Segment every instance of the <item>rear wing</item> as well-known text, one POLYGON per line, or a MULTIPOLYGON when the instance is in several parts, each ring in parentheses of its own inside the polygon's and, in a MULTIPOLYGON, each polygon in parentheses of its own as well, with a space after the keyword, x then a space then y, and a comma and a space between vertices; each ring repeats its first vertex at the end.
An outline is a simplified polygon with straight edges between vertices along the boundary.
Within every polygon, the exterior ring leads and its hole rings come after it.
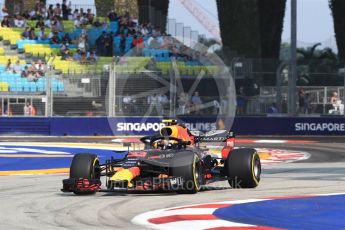
POLYGON ((215 130, 204 133, 200 132, 201 131, 190 131, 190 132, 194 137, 195 143, 208 143, 223 142, 227 141, 227 139, 236 137, 235 136, 235 134, 233 132, 225 130, 215 130))

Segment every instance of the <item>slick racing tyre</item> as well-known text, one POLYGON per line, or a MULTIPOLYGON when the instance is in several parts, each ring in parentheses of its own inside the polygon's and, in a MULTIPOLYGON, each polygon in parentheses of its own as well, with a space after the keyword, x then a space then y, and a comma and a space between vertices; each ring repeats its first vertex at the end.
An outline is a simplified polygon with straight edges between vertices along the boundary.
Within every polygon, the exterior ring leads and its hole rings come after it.
POLYGON ((178 188, 175 192, 182 194, 193 194, 197 193, 200 189, 202 183, 202 179, 203 175, 200 159, 199 158, 196 154, 192 153, 181 153, 179 157, 175 158, 173 163, 173 167, 170 168, 171 172, 171 176, 178 177, 182 177, 183 179, 183 183, 182 187, 178 188))
MULTIPOLYGON (((98 155, 86 153, 79 153, 81 154, 76 154, 73 159, 70 168, 70 178, 79 179, 100 179, 100 173, 99 160, 97 156, 98 155)), ((90 192, 90 191, 85 192, 75 191, 74 193, 79 195, 84 194, 92 194, 96 193, 94 191, 90 192)))
POLYGON ((261 170, 261 164, 259 156, 255 149, 245 148, 241 148, 239 149, 235 149, 229 154, 225 163, 225 172, 228 178, 228 182, 232 188, 254 188, 258 186, 260 180, 261 170))

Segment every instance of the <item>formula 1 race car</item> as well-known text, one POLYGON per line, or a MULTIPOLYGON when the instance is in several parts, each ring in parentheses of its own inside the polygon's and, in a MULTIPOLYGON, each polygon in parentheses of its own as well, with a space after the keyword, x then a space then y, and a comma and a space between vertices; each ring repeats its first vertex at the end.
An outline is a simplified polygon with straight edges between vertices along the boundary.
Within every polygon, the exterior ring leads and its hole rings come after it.
POLYGON ((73 159, 70 168, 70 178, 63 180, 62 192, 72 192, 76 194, 93 194, 99 191, 173 191, 180 193, 197 193, 202 186, 214 182, 227 180, 232 188, 253 188, 258 186, 260 180, 261 170, 261 165, 259 157, 256 150, 248 148, 234 148, 235 140, 233 133, 225 130, 216 130, 205 133, 189 131, 184 125, 178 124, 176 120, 167 120, 163 121, 166 126, 161 129, 159 134, 151 136, 145 136, 140 139, 144 146, 141 150, 128 151, 126 155, 123 159, 108 159, 105 163, 101 164, 97 155, 88 153, 76 154, 73 159), (202 146, 202 143, 213 143, 216 142, 223 142, 223 145, 220 156, 209 153, 208 149, 202 146), (101 176, 106 177, 105 182, 105 188, 101 189, 101 176))

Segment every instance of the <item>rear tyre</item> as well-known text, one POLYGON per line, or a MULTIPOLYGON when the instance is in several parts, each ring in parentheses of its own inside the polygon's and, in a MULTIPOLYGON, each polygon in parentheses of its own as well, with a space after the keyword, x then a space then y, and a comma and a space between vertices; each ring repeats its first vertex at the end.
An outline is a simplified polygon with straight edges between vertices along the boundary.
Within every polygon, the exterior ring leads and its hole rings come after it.
POLYGON ((170 168, 171 172, 171 176, 178 177, 182 177, 183 179, 183 183, 182 188, 177 189, 176 192, 182 194, 193 194, 197 193, 200 189, 202 182, 202 178, 203 176, 201 164, 199 157, 195 154, 188 153, 184 153, 183 152, 184 156, 180 156, 174 160, 173 164, 174 164, 172 168, 170 168))
POLYGON ((260 180, 261 172, 261 164, 259 156, 255 149, 245 148, 235 149, 229 154, 227 159, 225 163, 225 168, 226 174, 228 178, 228 181, 231 187, 236 189, 241 188, 254 188, 258 186, 260 180))
MULTIPOLYGON (((81 154, 76 154, 73 159, 70 168, 70 178, 79 179, 100 179, 100 171, 99 160, 97 156, 98 155, 86 153, 79 153, 81 154)), ((80 195, 92 194, 96 193, 94 191, 90 192, 91 191, 84 192, 76 191, 73 193, 80 195)))

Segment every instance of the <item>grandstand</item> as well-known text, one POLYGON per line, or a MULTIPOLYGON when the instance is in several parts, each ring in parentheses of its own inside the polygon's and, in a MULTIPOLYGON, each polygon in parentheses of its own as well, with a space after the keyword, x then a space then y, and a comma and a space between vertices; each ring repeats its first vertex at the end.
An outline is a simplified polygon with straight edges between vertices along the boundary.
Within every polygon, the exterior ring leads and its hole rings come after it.
MULTIPOLYGON (((150 78, 146 73, 151 72, 160 77, 168 79, 177 71, 186 81, 193 79, 202 73, 207 77, 217 75, 219 69, 211 63, 200 63, 199 59, 201 54, 185 46, 176 39, 154 30, 147 34, 140 34, 143 25, 129 26, 124 26, 121 15, 118 20, 112 21, 105 17, 98 17, 80 27, 76 27, 73 20, 53 19, 61 23, 62 30, 58 31, 54 28, 45 28, 43 39, 37 39, 39 29, 35 29, 33 38, 22 37, 26 28, 6 27, 0 27, 0 88, 0 96, 3 100, 11 98, 22 97, 32 98, 38 95, 43 99, 51 91, 53 98, 50 103, 54 106, 50 114, 48 110, 42 115, 86 115, 97 107, 96 115, 107 115, 106 107, 109 72, 111 68, 115 69, 118 80, 116 87, 116 101, 121 104, 124 93, 131 94, 140 93, 159 86, 159 80, 150 78), (19 61, 22 68, 34 66, 37 60, 43 60, 46 66, 45 75, 33 81, 22 77, 20 73, 9 72, 6 66, 9 60, 13 63, 19 61), (77 59, 74 56, 84 52, 84 56, 89 50, 97 50, 97 58, 93 61, 77 59), (113 43, 107 47, 106 53, 100 52, 99 45, 103 35, 113 43), (86 49, 81 52, 80 44, 81 36, 86 38, 86 49), (161 44, 161 47, 152 47, 152 40, 161 44), (67 57, 62 50, 63 44, 68 51, 67 57), (59 42, 55 43, 50 36, 56 36, 59 42), (62 42, 67 35, 71 42, 62 42), (95 21, 102 22, 100 26, 94 26, 95 21), (130 87, 125 90, 118 87, 130 87), (143 40, 135 41, 138 37, 143 40), (133 82, 126 85, 126 81, 133 82)), ((35 28, 39 20, 33 18, 26 20, 26 27, 35 28)), ((145 101, 136 100, 139 106, 145 107, 145 101)), ((118 111, 122 110, 120 105, 116 105, 118 111)), ((201 83, 206 85, 210 83, 201 83)))

